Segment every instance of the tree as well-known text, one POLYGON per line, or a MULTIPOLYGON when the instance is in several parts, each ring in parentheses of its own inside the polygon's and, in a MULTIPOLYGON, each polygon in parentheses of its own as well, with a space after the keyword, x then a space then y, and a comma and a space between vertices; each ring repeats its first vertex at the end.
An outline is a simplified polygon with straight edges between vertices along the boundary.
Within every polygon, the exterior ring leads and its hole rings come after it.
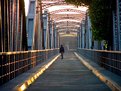
POLYGON ((117 1, 113 0, 64 0, 68 3, 69 3, 79 6, 83 6, 81 5, 88 7, 89 11, 88 9, 89 13, 88 11, 91 20, 92 28, 93 36, 95 40, 100 40, 98 41, 104 40, 108 41, 109 46, 112 46, 113 37, 111 36, 113 36, 112 31, 113 31, 112 28, 113 30, 112 25, 112 11, 115 6, 115 2, 117 1))
POLYGON ((79 6, 85 6, 83 5, 88 6, 92 3, 92 0, 64 0, 68 3, 73 4, 79 6))

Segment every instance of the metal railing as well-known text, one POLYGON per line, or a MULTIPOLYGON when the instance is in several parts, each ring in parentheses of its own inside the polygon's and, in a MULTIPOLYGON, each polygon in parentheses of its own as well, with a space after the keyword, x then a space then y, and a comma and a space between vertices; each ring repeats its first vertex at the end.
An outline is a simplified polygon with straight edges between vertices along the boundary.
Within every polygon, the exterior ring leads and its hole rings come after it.
POLYGON ((103 67, 108 70, 116 74, 121 76, 121 51, 111 51, 101 50, 97 50, 83 49, 78 49, 78 52, 83 56, 90 60, 95 62, 101 66, 102 67, 103 67))
POLYGON ((58 50, 59 49, 48 49, 44 50, 36 50, 28 51, 12 52, 4 52, 0 53, 0 85, 1 85, 5 83, 19 75, 28 70, 34 67, 38 64, 39 64, 55 55, 59 53, 58 50))

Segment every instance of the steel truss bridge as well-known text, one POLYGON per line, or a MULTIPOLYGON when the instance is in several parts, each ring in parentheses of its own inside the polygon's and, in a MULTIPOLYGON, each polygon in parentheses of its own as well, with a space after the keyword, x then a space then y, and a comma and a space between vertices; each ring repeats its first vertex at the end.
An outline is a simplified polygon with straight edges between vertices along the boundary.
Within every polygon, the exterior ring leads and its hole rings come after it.
MULTIPOLYGON (((94 40, 93 37, 92 28, 90 18, 88 14, 88 7, 77 7, 65 2, 64 0, 29 0, 29 8, 27 16, 25 16, 24 0, 0 0, 0 44, 1 42, 0 49, 0 91, 8 91, 12 90, 23 91, 30 86, 30 90, 34 88, 35 89, 42 85, 36 85, 37 87, 31 85, 35 80, 40 81, 36 79, 44 72, 46 73, 43 78, 48 80, 49 85, 45 84, 49 87, 53 86, 62 86, 62 83, 64 83, 63 87, 67 89, 69 85, 71 87, 70 91, 74 89, 87 91, 88 87, 92 90, 98 89, 102 91, 111 91, 109 90, 117 91, 121 91, 121 76, 121 51, 108 51, 102 47, 105 41, 101 41, 100 46, 98 41, 94 40), (65 47, 64 59, 60 59, 59 48, 61 44, 65 47), (52 82, 57 78, 62 80, 57 82, 52 82), (44 71, 50 67, 50 71, 44 71), (48 79, 51 75, 55 77, 48 79), (54 66, 49 66, 56 62, 54 66), (96 76, 92 76, 93 72, 96 76), (55 75, 60 75, 56 77, 55 75), (87 80, 89 76, 89 81, 87 80), (46 75, 51 74, 50 76, 46 75), (80 64, 80 60, 82 64, 80 64), (64 78, 60 76, 64 76, 64 78), (77 81, 81 79, 81 81, 77 81), (86 66, 87 68, 83 67, 86 66), (52 75, 51 73, 52 70, 52 75)), ((117 28, 119 28, 118 22, 120 22, 120 16, 117 15, 121 12, 120 5, 121 1, 117 0, 117 8, 113 14, 114 32, 114 49, 120 49, 120 32, 117 32, 117 28)), ((50 89, 55 89, 54 87, 50 89)))

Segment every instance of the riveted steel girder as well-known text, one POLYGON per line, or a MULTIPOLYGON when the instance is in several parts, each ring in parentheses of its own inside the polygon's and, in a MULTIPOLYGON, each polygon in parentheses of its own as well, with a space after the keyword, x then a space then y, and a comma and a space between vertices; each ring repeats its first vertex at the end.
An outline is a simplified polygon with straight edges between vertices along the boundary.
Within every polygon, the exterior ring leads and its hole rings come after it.
MULTIPOLYGON (((85 15, 85 11, 80 10, 82 9, 71 8, 67 7, 69 8, 62 8, 53 10, 48 12, 50 19, 50 20, 54 21, 54 22, 56 26, 56 30, 63 32, 67 30, 70 31, 76 31, 76 33, 78 29, 79 29, 81 21, 82 21, 83 18, 84 20, 85 15), (64 31, 61 31, 62 30, 64 31)), ((65 0, 42 0, 42 9, 44 10, 49 8, 53 6, 58 6, 65 5, 69 6, 70 5, 66 3, 65 0)))
POLYGON ((53 14, 63 12, 75 12, 80 14, 81 12, 81 14, 84 13, 85 15, 85 12, 80 10, 68 8, 64 9, 61 9, 50 12, 50 14, 53 14))

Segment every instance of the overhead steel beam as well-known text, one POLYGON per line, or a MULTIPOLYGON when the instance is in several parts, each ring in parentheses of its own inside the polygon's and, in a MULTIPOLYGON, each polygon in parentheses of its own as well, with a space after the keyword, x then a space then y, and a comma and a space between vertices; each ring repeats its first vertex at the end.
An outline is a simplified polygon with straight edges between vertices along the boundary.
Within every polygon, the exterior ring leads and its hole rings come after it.
POLYGON ((63 22, 55 22, 56 25, 62 25, 67 23, 68 22, 68 24, 71 24, 80 25, 80 22, 70 21, 61 21, 63 22))
POLYGON ((78 29, 80 27, 60 27, 55 29, 58 29, 56 30, 63 29, 68 29, 66 30, 73 29, 78 29))
POLYGON ((85 14, 81 13, 83 14, 50 14, 51 19, 56 20, 54 21, 61 19, 59 20, 66 19, 71 19, 82 20, 84 18, 85 14))
POLYGON ((64 26, 55 27, 57 28, 55 29, 60 28, 69 28, 74 27, 75 28, 79 28, 81 26, 74 26, 66 25, 64 26))
POLYGON ((42 5, 43 9, 46 9, 53 6, 58 5, 65 5, 63 4, 67 5, 68 4, 64 1, 63 0, 59 1, 56 1, 52 3, 44 3, 44 1, 42 1, 42 5))
POLYGON ((50 12, 50 14, 53 14, 63 12, 75 12, 80 14, 81 12, 81 14, 84 13, 85 15, 85 12, 80 10, 68 8, 64 9, 61 9, 50 12))
POLYGON ((67 19, 76 20, 80 20, 81 21, 82 20, 81 16, 79 17, 75 17, 71 16, 73 17, 69 16, 64 16, 66 17, 60 17, 50 18, 53 19, 55 21, 57 21, 67 19))
MULTIPOLYGON (((72 29, 69 30, 68 31, 73 32, 77 32, 77 29, 73 29, 71 30, 72 29)), ((67 30, 58 30, 58 32, 66 32, 67 30)))
MULTIPOLYGON (((77 31, 79 28, 82 20, 85 16, 85 12, 80 9, 81 10, 74 8, 67 8, 61 9, 63 8, 60 8, 56 9, 52 11, 51 10, 48 12, 50 16, 50 19, 53 20, 56 26, 56 30, 59 31, 63 32, 68 31, 72 31, 77 32, 77 31)), ((42 8, 43 10, 47 9, 51 9, 49 8, 53 6, 66 5, 70 5, 66 3, 65 0, 42 0, 42 8)))
POLYGON ((79 25, 74 25, 76 24, 70 25, 71 24, 66 25, 68 24, 64 25, 65 24, 61 25, 56 25, 56 27, 65 27, 70 26, 74 27, 72 26, 79 27, 81 26, 79 25))

